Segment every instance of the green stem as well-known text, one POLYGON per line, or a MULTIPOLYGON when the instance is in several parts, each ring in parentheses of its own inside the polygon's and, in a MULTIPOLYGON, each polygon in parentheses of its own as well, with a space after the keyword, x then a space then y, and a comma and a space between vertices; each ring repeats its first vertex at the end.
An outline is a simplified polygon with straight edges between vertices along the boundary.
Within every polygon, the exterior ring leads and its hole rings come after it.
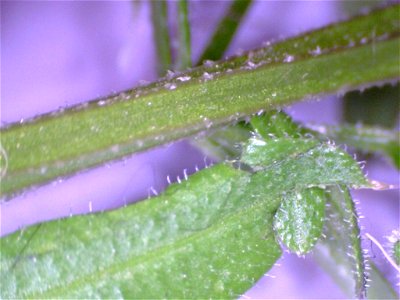
POLYGON ((203 53, 200 58, 198 64, 205 60, 217 60, 221 58, 229 45, 242 19, 246 13, 249 7, 253 0, 233 0, 225 16, 221 21, 218 26, 208 46, 203 53))
POLYGON ((178 67, 181 70, 189 68, 192 66, 191 57, 191 41, 190 26, 188 18, 188 0, 178 0, 178 28, 179 34, 178 32, 179 42, 179 53, 178 58, 179 56, 180 63, 178 67))
POLYGON ((40 116, 32 120, 9 125, 1 130, 2 157, 7 158, 7 168, 2 179, 2 195, 9 195, 23 188, 40 183, 140 151, 194 134, 215 127, 230 123, 262 110, 276 108, 297 101, 335 92, 358 88, 377 82, 398 80, 399 74, 398 66, 399 56, 399 38, 398 5, 313 32, 209 66, 204 66, 137 88, 103 99, 93 101, 66 110, 40 116), (317 47, 319 56, 314 52, 317 47))
POLYGON ((171 67, 172 62, 171 57, 170 42, 168 28, 168 15, 167 2, 162 0, 163 1, 150 1, 151 5, 152 18, 153 28, 153 34, 156 47, 157 51, 158 60, 158 74, 161 76, 165 75, 166 71, 171 67))

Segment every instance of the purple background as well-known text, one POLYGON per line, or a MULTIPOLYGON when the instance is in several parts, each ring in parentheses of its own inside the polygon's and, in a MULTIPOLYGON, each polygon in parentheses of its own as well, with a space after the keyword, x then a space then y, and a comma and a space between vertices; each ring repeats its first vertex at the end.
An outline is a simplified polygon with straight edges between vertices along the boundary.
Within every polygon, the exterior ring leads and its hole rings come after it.
MULTIPOLYGON (((1 125, 103 96, 135 86, 141 80, 156 80, 156 59, 151 27, 149 5, 144 2, 34 2, 2 1, 1 9, 1 125)), ((186 141, 182 141, 139 154, 120 162, 111 163, 66 180, 61 180, 25 193, 6 203, 1 203, 1 236, 36 222, 89 211, 89 205, 95 210, 103 210, 148 197, 151 187, 159 191, 165 187, 167 174, 172 178, 183 175, 183 168, 193 173, 195 165, 203 166, 211 161, 186 141)), ((345 18, 346 14, 340 2, 332 1, 260 1, 253 4, 228 51, 228 55, 259 46, 265 41, 294 35, 345 18)), ((343 298, 344 296, 331 280, 313 261, 311 255, 304 259, 285 253, 276 266, 253 287, 244 297, 261 298, 343 298)), ((399 227, 399 211, 398 190, 381 192, 365 191, 354 192, 355 197, 361 201, 359 208, 366 217, 361 221, 366 230, 385 244, 384 235, 390 234, 391 230, 399 227)), ((224 1, 199 1, 190 3, 190 18, 192 25, 193 61, 196 61, 228 3, 224 1)), ((286 110, 297 120, 307 122, 338 123, 341 115, 339 99, 333 96, 318 102, 296 104, 286 110)), ((382 158, 367 164, 367 169, 371 178, 398 185, 398 172, 382 158)), ((393 270, 382 258, 377 248, 365 243, 375 256, 374 260, 394 281, 395 277, 393 270)))

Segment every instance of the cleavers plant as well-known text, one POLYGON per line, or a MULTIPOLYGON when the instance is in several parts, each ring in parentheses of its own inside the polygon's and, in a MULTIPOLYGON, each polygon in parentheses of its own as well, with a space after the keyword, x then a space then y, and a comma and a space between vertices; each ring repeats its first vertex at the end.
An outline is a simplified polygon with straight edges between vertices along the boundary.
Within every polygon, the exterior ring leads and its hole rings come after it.
MULTIPOLYGON (((229 59, 203 65, 189 70, 171 74, 151 84, 65 110, 41 116, 1 129, 2 195, 6 201, 12 201, 12 196, 30 187, 139 151, 204 131, 214 129, 200 144, 212 151, 217 151, 224 160, 197 173, 180 183, 173 183, 160 196, 113 211, 74 217, 39 224, 22 230, 1 239, 1 298, 228 298, 238 297, 253 285, 280 257, 284 248, 301 256, 312 251, 334 277, 340 268, 348 271, 346 277, 337 278, 338 283, 349 297, 362 298, 377 294, 390 298, 397 295, 373 264, 369 276, 366 270, 367 259, 363 252, 356 210, 348 188, 372 188, 377 185, 365 178, 358 163, 346 152, 329 139, 344 141, 370 152, 384 152, 398 163, 398 131, 373 127, 351 126, 304 128, 278 109, 286 104, 334 92, 345 92, 384 83, 397 84, 399 77, 400 5, 393 5, 229 59), (368 290, 366 282, 368 277, 375 279, 368 290), (62 142, 67 136, 69 143, 67 147, 62 142), (232 150, 235 144, 241 145, 238 150, 232 150)), ((171 64, 167 48, 159 48, 164 67, 171 64)), ((188 64, 189 49, 182 49, 182 61, 175 64, 182 67, 188 64)), ((155 3, 152 8, 165 16, 165 3, 155 3)), ((189 45, 188 30, 182 30, 182 44, 189 45)), ((185 15, 188 9, 186 1, 179 1, 180 9, 185 15)), ((244 13, 251 2, 237 8, 239 15, 244 13)), ((221 55, 224 51, 209 46, 211 52, 221 55)), ((398 240, 392 249, 398 260, 398 240)), ((188 24, 186 15, 180 19, 183 27, 188 24)), ((163 23, 155 31, 162 36, 163 23)))

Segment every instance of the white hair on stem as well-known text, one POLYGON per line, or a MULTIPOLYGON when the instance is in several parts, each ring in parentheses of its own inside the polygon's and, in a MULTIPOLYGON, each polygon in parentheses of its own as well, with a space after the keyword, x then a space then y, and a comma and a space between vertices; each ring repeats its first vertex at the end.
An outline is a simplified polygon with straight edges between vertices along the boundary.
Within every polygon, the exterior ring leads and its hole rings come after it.
POLYGON ((373 242, 381 251, 387 260, 393 267, 394 268, 400 273, 400 268, 392 258, 383 247, 373 236, 368 233, 365 233, 365 236, 373 242))

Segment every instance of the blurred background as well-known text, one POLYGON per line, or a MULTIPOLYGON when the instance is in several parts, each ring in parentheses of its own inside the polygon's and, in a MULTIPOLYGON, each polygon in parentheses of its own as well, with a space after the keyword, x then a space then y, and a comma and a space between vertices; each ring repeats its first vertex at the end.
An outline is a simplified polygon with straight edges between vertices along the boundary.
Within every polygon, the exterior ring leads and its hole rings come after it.
MULTIPOLYGON (((61 108, 70 106, 137 86, 142 81, 152 81, 157 79, 157 57, 153 35, 150 6, 148 1, 115 1, 37 2, 1 1, 1 126, 61 108)), ((84 172, 73 177, 30 190, 8 202, 1 202, 1 235, 5 235, 24 227, 38 222, 77 214, 110 209, 152 196, 152 189, 160 191, 167 186, 167 175, 171 178, 182 177, 184 172, 193 173, 196 166, 204 167, 213 161, 213 157, 207 157, 189 141, 180 141, 84 172)), ((344 19, 356 13, 377 5, 378 1, 254 1, 248 10, 225 56, 230 56, 245 50, 260 47, 263 43, 288 37, 344 19)), ((273 269, 242 297, 245 298, 345 298, 344 294, 313 260, 312 255, 301 258, 286 252, 273 269)), ((361 220, 364 232, 368 232, 385 245, 385 237, 394 229, 399 227, 399 190, 379 191, 362 190, 353 192, 354 197, 359 200, 358 208, 365 218, 361 220)), ((197 61, 212 35, 221 17, 229 5, 229 1, 191 1, 189 5, 189 20, 191 25, 192 61, 197 61)), ((337 124, 343 120, 343 101, 340 96, 334 95, 312 102, 300 103, 285 109, 295 120, 310 124, 337 124)), ((387 159, 373 156, 368 158, 366 169, 370 178, 399 186, 398 172, 387 159)), ((395 273, 376 247, 365 240, 365 246, 378 266, 395 283, 395 273)), ((171 8, 176 4, 170 1, 171 8)))

